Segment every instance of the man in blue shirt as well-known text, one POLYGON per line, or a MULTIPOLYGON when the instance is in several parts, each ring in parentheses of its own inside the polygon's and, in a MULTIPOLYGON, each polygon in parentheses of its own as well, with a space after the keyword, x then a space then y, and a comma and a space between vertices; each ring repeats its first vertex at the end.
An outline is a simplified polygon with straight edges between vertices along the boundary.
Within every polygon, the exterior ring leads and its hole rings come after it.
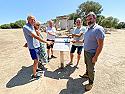
POLYGON ((104 39, 105 36, 103 27, 102 27, 97 24, 96 23, 96 14, 95 16, 94 12, 90 12, 86 17, 86 21, 87 21, 88 28, 84 35, 84 58, 86 66, 86 73, 84 75, 80 76, 82 75, 79 76, 83 78, 84 77, 85 77, 89 79, 89 84, 86 85, 85 88, 86 91, 91 90, 92 86, 93 86, 94 76, 94 67, 96 62, 97 62, 99 54, 101 53, 103 47, 104 39))
POLYGON ((33 74, 32 78, 36 78, 39 77, 36 73, 36 72, 38 65, 38 59, 39 51, 40 43, 38 42, 43 42, 49 44, 47 41, 45 41, 38 36, 37 35, 34 29, 35 19, 35 17, 33 16, 29 16, 27 17, 28 23, 23 27, 23 31, 26 41, 27 41, 27 45, 29 49, 31 57, 34 61, 33 68, 33 74))

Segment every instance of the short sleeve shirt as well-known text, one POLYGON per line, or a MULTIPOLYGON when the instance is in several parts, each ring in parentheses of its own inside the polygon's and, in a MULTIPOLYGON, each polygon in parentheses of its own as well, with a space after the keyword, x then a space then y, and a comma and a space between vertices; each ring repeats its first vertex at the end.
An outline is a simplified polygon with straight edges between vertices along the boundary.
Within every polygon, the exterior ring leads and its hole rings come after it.
POLYGON ((51 32, 55 33, 56 31, 55 27, 50 28, 52 27, 47 27, 46 31, 47 33, 47 39, 51 40, 55 40, 55 36, 48 34, 49 31, 51 34, 51 32))
POLYGON ((105 32, 102 26, 101 26, 97 24, 95 24, 95 25, 87 29, 87 30, 84 35, 84 50, 91 53, 95 53, 98 46, 97 40, 99 39, 103 39, 104 41, 105 36, 105 32))
MULTIPOLYGON (((75 27, 72 32, 72 34, 78 34, 83 33, 82 36, 78 37, 74 37, 73 40, 80 41, 78 40, 83 40, 85 31, 86 31, 86 28, 82 26, 83 27, 79 28, 75 27)), ((83 46, 83 43, 73 43, 73 45, 78 46, 83 46)))
POLYGON ((28 48, 30 49, 34 49, 40 47, 40 42, 36 39, 31 36, 31 33, 35 34, 36 35, 37 35, 33 27, 33 26, 28 23, 23 27, 23 32, 26 40, 27 42, 28 48))

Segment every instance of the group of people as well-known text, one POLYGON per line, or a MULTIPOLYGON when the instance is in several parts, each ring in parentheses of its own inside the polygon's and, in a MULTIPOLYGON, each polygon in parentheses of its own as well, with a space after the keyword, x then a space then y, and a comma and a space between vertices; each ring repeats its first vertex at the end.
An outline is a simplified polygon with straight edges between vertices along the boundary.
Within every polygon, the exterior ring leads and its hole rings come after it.
MULTIPOLYGON (((83 47, 84 49, 84 61, 86 65, 86 73, 82 75, 78 75, 82 78, 88 78, 89 82, 85 87, 85 90, 91 90, 92 86, 93 88, 94 77, 94 73, 95 73, 94 69, 95 63, 96 63, 101 52, 103 47, 105 35, 105 32, 102 26, 96 24, 96 16, 94 12, 91 12, 86 15, 86 21, 87 27, 83 27, 82 24, 82 20, 79 18, 77 18, 75 23, 76 25, 76 26, 68 36, 73 38, 72 43, 72 45, 70 51, 70 62, 66 65, 70 65, 73 64, 73 59, 75 50, 77 49, 77 61, 76 66, 78 66, 83 47), (84 43, 84 47, 83 45, 84 43)), ((33 66, 33 73, 32 77, 35 78, 39 77, 37 74, 38 66, 39 62, 47 62, 51 59, 49 58, 56 58, 53 54, 53 47, 56 34, 56 30, 54 26, 53 25, 53 21, 50 20, 48 24, 50 24, 49 25, 46 30, 47 36, 47 40, 44 40, 39 29, 40 27, 40 23, 35 21, 35 17, 33 16, 28 16, 27 18, 28 22, 23 28, 24 35, 26 39, 27 43, 24 46, 29 48, 29 50, 31 57, 34 61, 33 66), (46 55, 45 48, 45 42, 47 45, 47 53, 46 55), (51 54, 50 56, 50 52, 51 50, 51 54), (38 58, 43 58, 41 59, 38 58), (41 61, 42 60, 44 61, 41 61)))
POLYGON ((27 42, 28 43, 25 43, 24 47, 28 47, 32 60, 34 60, 33 67, 33 73, 32 78, 37 78, 41 75, 37 75, 37 71, 38 71, 43 68, 43 65, 41 64, 49 62, 49 61, 50 57, 49 59, 50 50, 51 48, 51 58, 56 58, 53 54, 53 49, 52 49, 54 44, 55 30, 53 26, 53 21, 50 20, 48 23, 49 25, 46 30, 47 34, 47 40, 43 39, 43 37, 40 30, 40 25, 41 25, 39 21, 36 21, 34 16, 28 16, 27 19, 28 22, 23 28, 24 35, 27 42), (47 44, 47 54, 46 52, 45 43, 47 44))

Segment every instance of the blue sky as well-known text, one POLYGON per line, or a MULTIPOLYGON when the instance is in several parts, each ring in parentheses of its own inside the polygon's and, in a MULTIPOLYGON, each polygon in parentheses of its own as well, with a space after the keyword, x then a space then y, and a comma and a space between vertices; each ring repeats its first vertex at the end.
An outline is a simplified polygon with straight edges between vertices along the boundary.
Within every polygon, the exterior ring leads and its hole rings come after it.
MULTIPOLYGON (((42 23, 53 18, 57 18, 55 17, 58 16, 69 14, 75 12, 76 12, 76 10, 80 4, 87 1, 88 0, 0 0, 0 24, 8 23, 13 22, 14 22, 20 19, 24 19, 25 20, 27 16, 31 14, 35 16, 37 20, 41 21, 42 23)), ((92 1, 98 2, 102 5, 103 9, 103 12, 101 14, 107 17, 110 16, 112 16, 117 18, 121 21, 125 21, 125 11, 124 13, 125 5, 125 0, 94 0, 92 1)))

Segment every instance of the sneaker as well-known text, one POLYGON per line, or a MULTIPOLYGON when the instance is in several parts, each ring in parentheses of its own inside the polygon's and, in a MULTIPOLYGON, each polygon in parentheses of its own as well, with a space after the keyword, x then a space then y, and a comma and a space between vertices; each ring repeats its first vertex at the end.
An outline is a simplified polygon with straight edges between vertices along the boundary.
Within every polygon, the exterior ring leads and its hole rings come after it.
POLYGON ((56 57, 52 55, 51 54, 51 58, 58 58, 56 57))
POLYGON ((85 91, 88 91, 92 89, 93 85, 94 84, 88 84, 86 85, 85 86, 85 91))
POLYGON ((72 64, 74 63, 70 62, 65 65, 69 66, 67 65, 74 65, 72 64))
POLYGON ((87 74, 86 73, 83 75, 78 75, 82 78, 89 78, 87 74))
POLYGON ((40 78, 40 75, 35 75, 37 76, 32 75, 31 77, 32 79, 36 79, 40 78))
POLYGON ((78 62, 74 67, 78 69, 79 69, 78 64, 78 62))
POLYGON ((43 70, 39 68, 36 70, 36 72, 41 71, 43 70))
POLYGON ((79 67, 75 65, 74 67, 77 69, 79 69, 79 67))

